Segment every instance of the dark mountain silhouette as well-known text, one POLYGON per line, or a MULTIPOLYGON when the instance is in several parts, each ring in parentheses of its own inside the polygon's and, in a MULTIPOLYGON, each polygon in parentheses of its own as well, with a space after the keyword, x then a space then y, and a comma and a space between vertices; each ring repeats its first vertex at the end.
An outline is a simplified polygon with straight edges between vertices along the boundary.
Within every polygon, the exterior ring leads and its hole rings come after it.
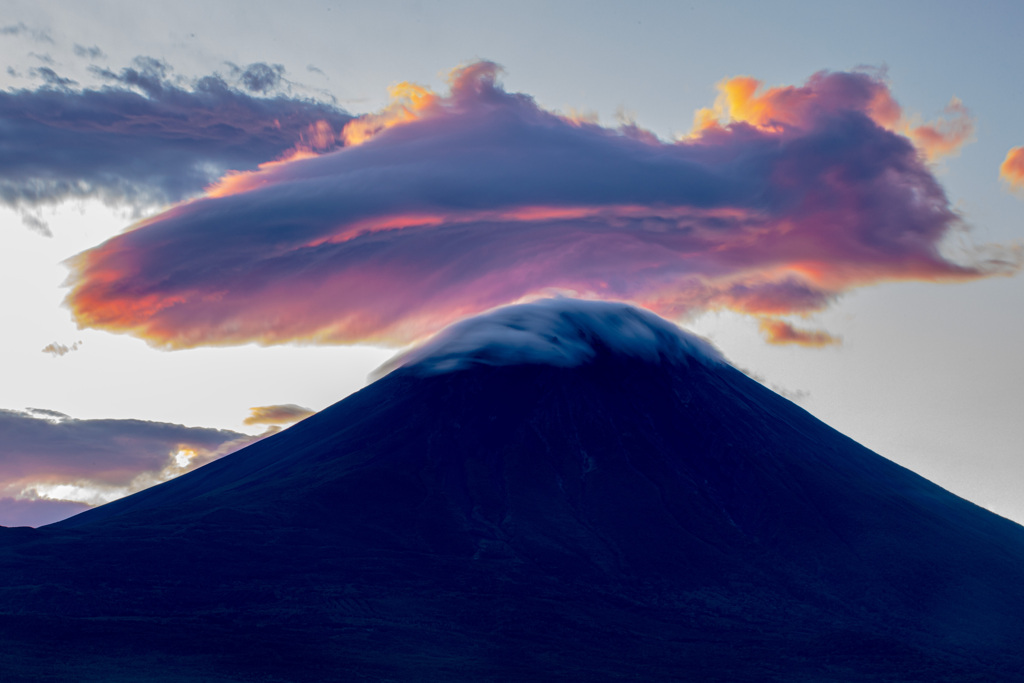
POLYGON ((853 442, 720 360, 714 350, 652 315, 621 305, 555 300, 501 310, 452 328, 369 387, 293 427, 178 479, 42 529, 0 529, 0 679, 105 681, 536 680, 852 681, 1024 681, 1024 528, 967 502, 853 442))

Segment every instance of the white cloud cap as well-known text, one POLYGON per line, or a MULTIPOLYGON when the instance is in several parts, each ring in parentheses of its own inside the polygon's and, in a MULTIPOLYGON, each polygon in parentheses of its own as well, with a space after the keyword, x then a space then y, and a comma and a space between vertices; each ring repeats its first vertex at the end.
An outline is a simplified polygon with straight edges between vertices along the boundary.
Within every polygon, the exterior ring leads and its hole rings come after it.
POLYGON ((528 364, 545 364, 561 367, 579 366, 591 361, 601 352, 636 358, 655 363, 663 362, 686 363, 692 360, 711 365, 726 363, 719 351, 707 341, 650 312, 625 303, 558 298, 551 298, 499 308, 452 325, 421 345, 396 357, 383 366, 379 375, 403 366, 424 374, 436 374, 453 371, 476 365, 502 366, 528 364))

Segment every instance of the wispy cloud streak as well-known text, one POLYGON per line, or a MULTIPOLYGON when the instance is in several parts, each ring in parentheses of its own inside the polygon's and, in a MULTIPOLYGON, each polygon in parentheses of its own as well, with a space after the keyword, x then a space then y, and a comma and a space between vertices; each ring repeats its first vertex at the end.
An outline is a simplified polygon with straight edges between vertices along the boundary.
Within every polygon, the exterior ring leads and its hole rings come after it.
POLYGON ((11 24, 0 27, 0 36, 25 36, 31 38, 34 42, 54 44, 54 40, 48 31, 31 27, 22 22, 19 22, 15 24, 11 24))
POLYGON ((820 311, 850 288, 897 280, 962 281, 1015 270, 1019 264, 996 247, 950 258, 940 250, 945 236, 964 227, 928 166, 928 159, 955 147, 964 127, 934 125, 945 146, 926 141, 909 125, 881 77, 865 73, 817 73, 804 86, 761 91, 757 81, 739 79, 740 93, 700 116, 693 135, 669 143, 632 124, 609 128, 541 109, 529 96, 502 89, 495 64, 480 61, 452 72, 450 93, 443 95, 405 83, 393 88, 393 105, 349 123, 342 134, 347 147, 323 155, 268 164, 258 170, 227 175, 200 199, 177 206, 72 259, 67 302, 80 325, 135 335, 166 348, 249 343, 402 343, 422 337, 467 314, 552 292, 631 301, 676 318, 711 309, 729 309, 763 318, 820 311))
POLYGON ((282 405, 260 406, 250 408, 250 416, 244 419, 244 425, 286 425, 294 423, 313 415, 316 411, 294 404, 280 404, 282 405))
POLYGON ((42 350, 43 353, 48 353, 56 357, 62 357, 71 352, 77 351, 82 343, 81 341, 77 341, 69 346, 57 342, 53 342, 45 346, 42 350))
POLYGON ((761 320, 759 326, 766 339, 772 344, 794 344, 803 346, 820 347, 839 344, 841 339, 821 330, 806 330, 798 328, 785 321, 776 319, 767 318, 761 320))

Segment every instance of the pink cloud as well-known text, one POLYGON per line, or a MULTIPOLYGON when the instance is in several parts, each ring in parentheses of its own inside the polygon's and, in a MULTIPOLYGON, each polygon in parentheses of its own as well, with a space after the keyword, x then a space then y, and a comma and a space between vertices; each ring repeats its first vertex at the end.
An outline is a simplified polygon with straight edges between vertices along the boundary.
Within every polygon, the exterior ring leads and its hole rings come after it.
POLYGON ((840 339, 824 331, 818 330, 805 330, 797 328, 785 321, 777 319, 764 318, 759 321, 759 326, 766 339, 770 343, 779 345, 794 344, 803 346, 818 347, 833 345, 840 343, 840 339))
MULTIPOLYGON (((70 260, 68 303, 79 325, 138 336, 162 348, 250 343, 403 343, 425 336, 461 317, 513 301, 560 292, 587 298, 627 300, 678 318, 712 309, 729 309, 759 317, 820 311, 849 289, 898 280, 957 282, 1013 271, 1020 265, 996 245, 954 260, 942 252, 943 238, 964 226, 926 163, 936 142, 921 142, 881 78, 864 73, 818 72, 802 86, 765 90, 753 79, 736 80, 737 96, 724 100, 688 138, 668 143, 634 125, 612 128, 543 110, 527 95, 502 89, 496 65, 481 61, 453 72, 450 93, 441 95, 405 83, 394 91, 396 101, 384 111, 354 120, 342 132, 347 148, 264 165, 255 171, 229 175, 198 199, 173 208, 70 260)), ((951 141, 962 127, 935 127, 951 141)))

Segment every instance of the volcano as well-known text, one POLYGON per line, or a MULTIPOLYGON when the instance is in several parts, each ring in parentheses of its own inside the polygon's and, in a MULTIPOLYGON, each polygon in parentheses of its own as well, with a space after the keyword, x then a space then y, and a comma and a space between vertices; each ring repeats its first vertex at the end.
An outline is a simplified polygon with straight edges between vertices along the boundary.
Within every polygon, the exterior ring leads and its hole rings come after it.
POLYGON ((847 438, 732 367, 710 345, 647 312, 621 304, 556 299, 508 307, 456 325, 400 359, 372 385, 277 435, 169 482, 41 529, 0 528, 0 669, 3 680, 291 681, 370 680, 1021 681, 1024 673, 1024 528, 963 500, 847 438))

